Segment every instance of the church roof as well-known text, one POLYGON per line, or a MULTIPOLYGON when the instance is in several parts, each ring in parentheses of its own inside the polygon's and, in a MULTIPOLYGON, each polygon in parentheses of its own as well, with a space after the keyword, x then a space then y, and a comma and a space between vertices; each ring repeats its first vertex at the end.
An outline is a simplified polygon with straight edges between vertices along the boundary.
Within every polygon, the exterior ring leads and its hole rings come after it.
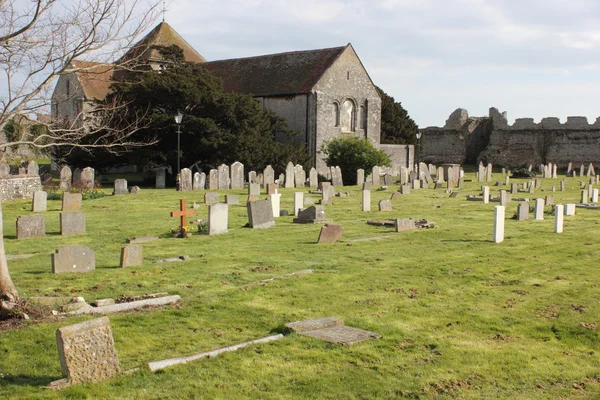
POLYGON ((143 38, 139 41, 117 61, 117 64, 129 61, 134 61, 144 62, 148 61, 163 60, 157 49, 152 49, 152 46, 165 46, 176 45, 183 50, 185 60, 197 63, 202 63, 207 60, 201 55, 176 32, 170 25, 163 21, 159 24, 143 38))
POLYGON ((110 64, 76 60, 71 61, 71 67, 77 70, 74 72, 78 78, 86 99, 90 100, 95 99, 100 100, 104 100, 109 91, 109 87, 112 82, 112 74, 114 70, 114 65, 110 64))
POLYGON ((349 45, 348 46, 304 51, 298 51, 244 58, 214 61, 201 64, 212 73, 223 80, 225 90, 249 94, 256 96, 265 96, 288 95, 309 93, 325 72, 349 45))

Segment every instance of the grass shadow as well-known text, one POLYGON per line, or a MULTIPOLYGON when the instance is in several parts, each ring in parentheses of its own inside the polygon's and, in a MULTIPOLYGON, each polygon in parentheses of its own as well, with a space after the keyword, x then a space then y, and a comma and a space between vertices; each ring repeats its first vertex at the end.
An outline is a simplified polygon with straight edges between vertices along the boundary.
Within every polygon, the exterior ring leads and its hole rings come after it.
POLYGON ((62 378, 62 376, 52 376, 39 376, 17 375, 8 375, 3 377, 0 381, 0 387, 5 386, 15 385, 22 386, 35 386, 33 387, 48 386, 52 382, 58 380, 62 378))

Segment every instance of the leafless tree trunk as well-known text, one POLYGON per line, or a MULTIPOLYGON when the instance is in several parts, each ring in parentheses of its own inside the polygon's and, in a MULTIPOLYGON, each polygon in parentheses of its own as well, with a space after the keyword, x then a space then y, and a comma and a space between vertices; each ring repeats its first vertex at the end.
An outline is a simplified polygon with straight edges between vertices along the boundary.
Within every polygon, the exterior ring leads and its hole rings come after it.
MULTIPOLYGON (((53 84, 61 75, 76 72, 71 61, 78 59, 112 64, 124 50, 129 48, 139 36, 153 24, 159 11, 160 0, 0 0, 0 111, 0 127, 10 120, 20 115, 30 116, 36 113, 49 113, 53 84)), ((46 134, 36 138, 26 138, 1 145, 2 149, 12 145, 27 144, 37 147, 66 146, 81 147, 127 148, 142 145, 131 140, 131 134, 137 130, 135 124, 116 130, 110 130, 111 105, 105 105, 98 115, 103 119, 91 129, 83 129, 74 125, 59 127, 49 125, 46 134), (102 128, 102 134, 94 141, 84 140, 93 134, 95 139, 102 128)), ((17 291, 10 277, 4 249, 3 235, 0 231, 0 298, 17 299, 17 291)), ((0 230, 2 217, 0 208, 0 230)))

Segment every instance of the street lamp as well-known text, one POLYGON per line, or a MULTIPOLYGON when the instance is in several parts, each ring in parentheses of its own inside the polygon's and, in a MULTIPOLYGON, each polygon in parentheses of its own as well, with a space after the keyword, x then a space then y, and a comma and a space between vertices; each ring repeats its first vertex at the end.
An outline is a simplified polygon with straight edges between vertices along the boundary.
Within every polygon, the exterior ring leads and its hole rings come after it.
POLYGON ((416 155, 417 171, 420 172, 419 170, 420 158, 420 144, 421 144, 420 140, 422 136, 422 132, 417 130, 416 135, 417 142, 416 155))
POLYGON ((176 173, 179 174, 180 172, 180 137, 181 129, 180 131, 183 114, 178 110, 177 109, 177 113, 174 117, 178 129, 177 132, 178 135, 177 140, 177 168, 176 173))

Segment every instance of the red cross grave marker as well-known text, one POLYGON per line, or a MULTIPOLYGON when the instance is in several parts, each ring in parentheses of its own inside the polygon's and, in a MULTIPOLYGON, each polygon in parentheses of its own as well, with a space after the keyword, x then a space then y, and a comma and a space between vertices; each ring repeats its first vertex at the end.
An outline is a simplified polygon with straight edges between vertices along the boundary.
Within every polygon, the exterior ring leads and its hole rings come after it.
POLYGON ((187 216, 196 214, 196 210, 187 210, 186 207, 186 203, 184 199, 180 199, 180 211, 171 212, 171 217, 180 217, 181 219, 181 227, 182 231, 185 226, 187 226, 187 216))

